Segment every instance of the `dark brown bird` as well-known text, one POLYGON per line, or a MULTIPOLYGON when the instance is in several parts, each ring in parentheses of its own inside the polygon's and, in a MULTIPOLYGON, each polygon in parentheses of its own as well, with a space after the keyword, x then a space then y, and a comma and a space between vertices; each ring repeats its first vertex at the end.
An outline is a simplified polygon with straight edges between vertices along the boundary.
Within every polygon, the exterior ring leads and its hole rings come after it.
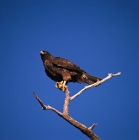
POLYGON ((63 58, 57 57, 52 56, 49 52, 43 50, 41 51, 40 52, 41 58, 43 62, 45 70, 47 76, 53 80, 57 82, 56 83, 55 87, 60 89, 64 91, 67 86, 65 85, 69 82, 73 82, 84 83, 90 84, 89 85, 94 83, 102 79, 97 77, 89 75, 88 73, 83 70, 78 66, 71 62, 63 58))

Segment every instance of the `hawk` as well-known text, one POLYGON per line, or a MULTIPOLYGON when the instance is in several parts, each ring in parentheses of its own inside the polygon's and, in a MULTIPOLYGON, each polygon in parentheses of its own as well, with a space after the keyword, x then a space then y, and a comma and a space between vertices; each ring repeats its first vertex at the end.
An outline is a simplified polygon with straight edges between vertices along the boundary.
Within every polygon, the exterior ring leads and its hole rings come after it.
POLYGON ((55 87, 61 89, 63 91, 65 91, 66 88, 69 81, 70 82, 85 83, 90 85, 102 79, 94 76, 92 76, 85 71, 83 70, 78 66, 72 62, 64 58, 58 57, 56 57, 50 54, 48 51, 42 50, 41 52, 40 50, 41 59, 42 59, 45 70, 46 75, 50 78, 56 82, 56 83, 55 87))

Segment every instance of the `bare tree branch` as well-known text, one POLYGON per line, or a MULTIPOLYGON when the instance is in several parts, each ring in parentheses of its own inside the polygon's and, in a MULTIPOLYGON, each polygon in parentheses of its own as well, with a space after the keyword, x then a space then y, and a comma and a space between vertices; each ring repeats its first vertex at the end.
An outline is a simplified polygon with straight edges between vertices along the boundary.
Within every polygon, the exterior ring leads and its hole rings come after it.
POLYGON ((113 77, 115 76, 119 76, 121 73, 121 72, 116 73, 118 74, 110 74, 112 73, 108 74, 108 76, 100 81, 98 81, 95 83, 91 85, 86 86, 77 93, 71 97, 70 96, 70 100, 73 100, 74 99, 86 90, 90 88, 95 87, 99 85, 107 80, 108 80, 113 77))
POLYGON ((35 97, 38 101, 40 105, 41 105, 43 110, 46 110, 47 108, 39 98, 34 92, 33 93, 35 97))
POLYGON ((48 105, 44 105, 43 103, 36 94, 36 93, 33 92, 34 95, 36 99, 40 104, 41 105, 43 110, 51 110, 58 114, 60 116, 64 115, 63 114, 54 108, 48 105))
POLYGON ((68 87, 66 88, 64 92, 65 94, 65 96, 63 108, 63 113, 60 112, 54 108, 48 105, 44 105, 43 103, 35 93, 33 93, 36 99, 39 103, 41 106, 43 110, 51 110, 53 111, 68 122, 69 123, 78 129, 84 134, 90 138, 92 140, 100 140, 100 138, 91 130, 98 124, 94 124, 89 127, 87 127, 81 123, 73 119, 69 114, 69 105, 70 101, 74 99, 78 96, 83 92, 88 89, 92 87, 97 86, 109 79, 115 76, 118 76, 122 73, 118 72, 117 74, 108 74, 108 76, 100 81, 98 81, 95 83, 91 85, 87 86, 86 86, 76 94, 71 97, 69 96, 70 92, 68 91, 68 87))
POLYGON ((70 95, 69 97, 70 91, 69 93, 68 88, 66 88, 65 91, 65 97, 63 109, 63 114, 65 115, 69 115, 68 110, 70 99, 70 95))
POLYGON ((70 98, 68 89, 66 89, 65 93, 66 95, 64 103, 63 113, 60 112, 54 108, 48 105, 48 106, 43 104, 43 103, 35 93, 33 93, 36 99, 42 107, 43 110, 51 110, 58 114, 58 115, 64 119, 69 123, 80 130, 81 132, 87 136, 92 140, 100 140, 98 136, 93 132, 92 131, 90 128, 88 128, 84 125, 75 120, 71 117, 70 116, 68 112, 68 108, 70 100, 68 99, 70 98))

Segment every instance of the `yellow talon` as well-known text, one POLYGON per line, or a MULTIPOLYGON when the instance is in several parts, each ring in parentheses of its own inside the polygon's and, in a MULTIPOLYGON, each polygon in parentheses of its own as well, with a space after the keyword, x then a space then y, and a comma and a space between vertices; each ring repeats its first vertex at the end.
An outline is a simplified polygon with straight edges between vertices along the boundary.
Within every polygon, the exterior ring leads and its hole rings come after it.
POLYGON ((67 89, 66 82, 67 81, 62 81, 60 82, 56 82, 56 83, 55 87, 61 89, 59 90, 65 91, 66 87, 67 89))
POLYGON ((60 88, 63 83, 63 81, 59 82, 56 82, 56 83, 55 87, 58 88, 60 88))

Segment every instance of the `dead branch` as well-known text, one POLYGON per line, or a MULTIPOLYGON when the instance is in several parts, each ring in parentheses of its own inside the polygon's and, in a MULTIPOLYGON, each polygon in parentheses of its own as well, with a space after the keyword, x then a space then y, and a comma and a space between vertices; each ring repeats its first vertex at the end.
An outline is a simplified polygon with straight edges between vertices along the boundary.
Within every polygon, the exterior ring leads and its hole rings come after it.
POLYGON ((37 93, 33 93, 36 99, 40 104, 41 105, 43 110, 51 110, 58 114, 58 115, 64 119, 75 127, 79 129, 80 131, 86 135, 92 140, 100 140, 97 135, 93 132, 92 132, 90 128, 88 128, 84 125, 75 120, 71 117, 70 116, 68 112, 68 107, 70 100, 68 99, 70 98, 69 95, 68 87, 65 92, 66 96, 63 109, 63 113, 60 112, 54 108, 48 105, 44 105, 43 103, 36 94, 37 93))
POLYGON ((86 90, 90 88, 95 87, 99 85, 107 80, 108 80, 113 77, 115 76, 119 76, 121 73, 121 72, 116 73, 118 74, 110 74, 112 73, 108 74, 108 76, 100 81, 98 81, 95 83, 91 85, 86 86, 77 93, 71 97, 70 96, 70 100, 73 100, 74 99, 86 90))
POLYGON ((69 93, 68 88, 66 88, 65 93, 65 97, 63 109, 63 113, 65 116, 70 114, 68 112, 69 108, 68 110, 70 99, 70 95, 69 97, 70 91, 69 93))
POLYGON ((48 105, 44 105, 43 103, 36 94, 36 93, 33 92, 34 95, 36 99, 40 104, 42 106, 42 110, 51 110, 58 114, 60 116, 64 115, 63 114, 54 108, 48 105))
POLYGON ((92 87, 97 86, 109 79, 115 76, 118 76, 122 73, 118 72, 117 74, 108 74, 108 76, 100 81, 97 82, 91 85, 87 86, 86 86, 81 90, 77 93, 71 97, 69 96, 70 92, 68 90, 68 86, 64 92, 65 93, 65 97, 63 109, 63 113, 60 112, 54 108, 48 105, 44 105, 43 103, 35 93, 33 93, 36 99, 39 103, 41 106, 43 110, 51 110, 53 111, 68 122, 69 123, 78 129, 92 140, 100 140, 100 138, 92 131, 93 129, 97 124, 94 124, 89 127, 86 126, 79 122, 75 120, 70 116, 68 110, 69 112, 69 105, 70 101, 74 99, 78 96, 83 92, 88 89, 92 87))

